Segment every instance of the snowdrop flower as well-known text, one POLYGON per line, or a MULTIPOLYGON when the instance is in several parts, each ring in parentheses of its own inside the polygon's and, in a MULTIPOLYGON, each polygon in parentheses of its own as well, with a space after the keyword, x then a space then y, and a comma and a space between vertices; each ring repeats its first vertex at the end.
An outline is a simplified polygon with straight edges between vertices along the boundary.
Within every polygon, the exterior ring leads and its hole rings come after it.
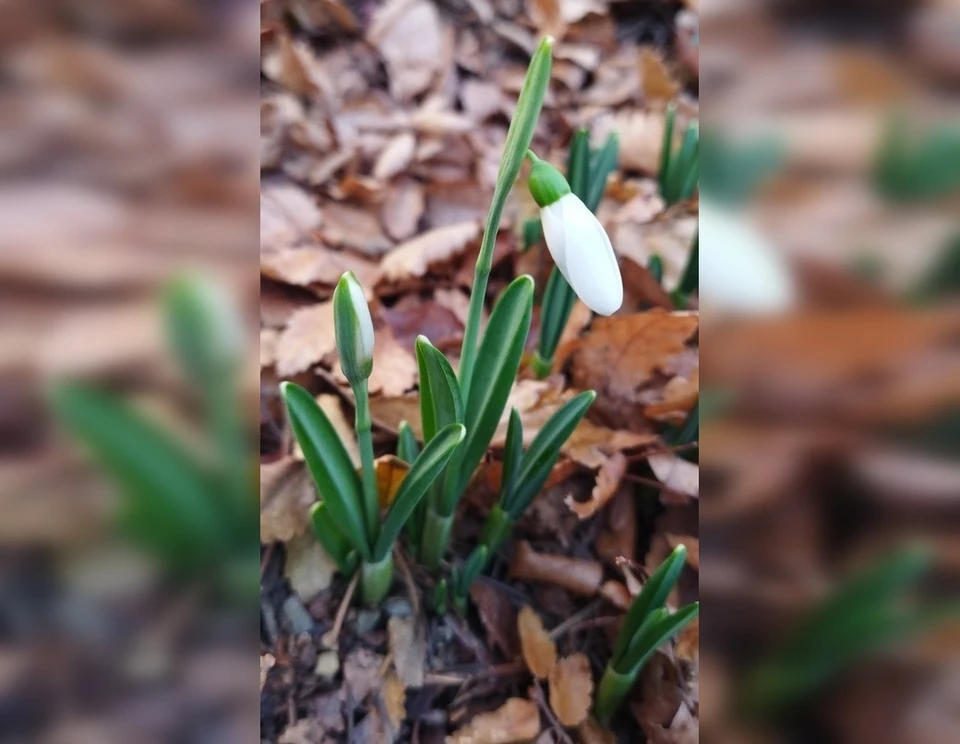
POLYGON ((349 383, 353 386, 367 379, 372 372, 374 339, 374 332, 369 308, 362 289, 352 272, 343 273, 333 294, 333 305, 336 342, 342 370, 349 383))
POLYGON ((541 221, 547 246, 561 274, 577 295, 593 311, 601 315, 610 315, 621 307, 623 296, 623 287, 618 263, 609 238, 596 217, 571 190, 566 180, 558 170, 528 151, 532 164, 529 180, 529 187, 531 194, 541 210, 541 221))
POLYGON ((736 314, 762 314, 782 312, 791 309, 796 303, 796 290, 788 267, 780 254, 763 239, 750 223, 736 213, 701 198, 700 207, 700 302, 703 309, 736 314))

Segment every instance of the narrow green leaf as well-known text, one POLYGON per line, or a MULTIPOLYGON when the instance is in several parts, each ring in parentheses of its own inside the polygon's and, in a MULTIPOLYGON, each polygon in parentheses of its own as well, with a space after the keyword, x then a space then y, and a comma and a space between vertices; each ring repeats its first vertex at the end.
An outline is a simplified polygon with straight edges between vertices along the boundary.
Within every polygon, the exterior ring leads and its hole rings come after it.
POLYGON ((508 131, 491 204, 487 217, 476 267, 462 346, 460 370, 461 391, 464 398, 469 400, 475 362, 478 353, 477 342, 495 243, 505 203, 518 175, 530 144, 549 84, 554 40, 545 36, 532 56, 508 131))
POLYGON ((351 566, 350 556, 353 550, 348 540, 339 529, 335 520, 324 502, 319 501, 312 506, 309 512, 310 520, 316 537, 327 553, 335 562, 343 574, 349 575, 355 567, 355 563, 351 566))
POLYGON ((658 253, 653 253, 649 258, 647 264, 647 269, 656 281, 657 283, 662 285, 664 268, 662 258, 658 253))
POLYGON ((106 393, 72 384, 63 384, 52 391, 52 407, 58 417, 120 486, 123 494, 123 522, 136 540, 174 568, 194 567, 224 548, 225 539, 210 478, 198 461, 169 434, 122 401, 106 393))
POLYGON ((665 607, 651 613, 653 620, 649 625, 645 623, 642 633, 637 633, 629 646, 622 663, 619 667, 620 671, 635 675, 661 645, 677 633, 699 613, 699 603, 695 602, 684 607, 672 615, 665 607))
POLYGON ((457 572, 456 594, 464 598, 468 595, 470 587, 483 570, 486 565, 488 557, 488 551, 486 545, 477 545, 457 572))
POLYGON ((612 133, 601 148, 592 155, 591 159, 589 184, 584 202, 591 212, 595 213, 605 192, 607 181, 611 173, 616 169, 619 150, 619 143, 616 133, 612 133))
POLYGON ((419 445, 411 427, 406 421, 401 421, 398 428, 398 433, 397 456, 406 463, 411 464, 416 458, 419 452, 419 445))
POLYGON ((686 547, 679 544, 651 576, 644 585, 640 593, 634 600, 626 616, 614 650, 612 658, 618 665, 632 639, 649 614, 662 607, 681 574, 686 560, 686 547))
POLYGON ((424 442, 429 443, 437 432, 451 424, 463 422, 463 406, 458 382, 451 366, 443 354, 432 345, 426 337, 421 335, 416 339, 415 348, 420 378, 420 402, 424 442))
POLYGON ((284 382, 280 386, 294 434, 303 452, 304 457, 322 498, 339 528, 364 560, 369 561, 371 556, 370 547, 365 536, 364 518, 361 510, 362 496, 360 479, 339 436, 325 414, 308 391, 294 383, 284 382))
POLYGON ((501 486, 501 494, 507 494, 512 493, 521 462, 523 453, 523 439, 522 424, 519 412, 513 407, 509 418, 504 450, 501 486))
POLYGON ((456 449, 463 441, 466 433, 464 425, 454 423, 446 427, 435 435, 426 445, 405 476, 381 529, 379 537, 373 552, 373 560, 381 560, 389 553, 403 526, 431 484, 446 465, 456 449))
POLYGON ((678 286, 678 290, 685 295, 689 295, 699 288, 699 233, 697 230, 685 267, 682 277, 678 286))
POLYGON ((554 266, 550 273, 541 306, 541 327, 539 347, 540 354, 543 359, 552 359, 556 351, 562 333, 577 297, 556 266, 554 266))
POLYGON ((584 391, 568 401, 555 412, 535 437, 530 446, 523 456, 521 466, 516 478, 516 486, 505 508, 512 520, 518 519, 542 487, 558 458, 562 447, 580 422, 597 395, 594 391, 584 391))
POLYGON ((666 202, 666 195, 669 188, 669 174, 671 170, 672 157, 673 153, 673 140, 676 114, 676 110, 675 106, 669 105, 666 112, 664 132, 661 147, 661 155, 658 176, 658 181, 660 192, 666 202))
POLYGON ((451 514, 473 472, 486 452, 500 419, 518 370, 531 320, 533 293, 533 280, 528 276, 521 276, 514 280, 503 292, 495 305, 479 349, 477 372, 465 408, 466 439, 458 455, 455 468, 451 468, 444 486, 443 514, 451 514))

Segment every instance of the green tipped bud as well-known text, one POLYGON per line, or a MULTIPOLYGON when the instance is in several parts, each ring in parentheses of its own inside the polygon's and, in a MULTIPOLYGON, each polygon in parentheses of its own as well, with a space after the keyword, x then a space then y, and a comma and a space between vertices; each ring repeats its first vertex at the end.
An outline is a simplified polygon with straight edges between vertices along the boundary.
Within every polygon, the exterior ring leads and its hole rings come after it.
POLYGON ((334 320, 337 348, 343 373, 352 386, 366 380, 372 373, 374 340, 374 334, 371 316, 362 288, 351 271, 347 271, 342 275, 333 294, 334 320))
POLYGON ((526 153, 532 164, 528 182, 528 187, 532 196, 539 207, 543 208, 553 204, 567 194, 571 194, 571 189, 566 179, 557 168, 539 158, 530 151, 526 153))

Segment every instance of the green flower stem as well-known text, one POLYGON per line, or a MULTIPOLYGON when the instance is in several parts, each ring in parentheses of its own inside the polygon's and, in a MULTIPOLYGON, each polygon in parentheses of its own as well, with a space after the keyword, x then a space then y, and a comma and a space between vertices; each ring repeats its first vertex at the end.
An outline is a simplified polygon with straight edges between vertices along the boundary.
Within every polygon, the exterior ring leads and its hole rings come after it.
POLYGON ((363 512, 368 542, 371 547, 375 544, 379 533, 380 519, 379 499, 376 478, 372 440, 372 429, 367 382, 364 380, 353 387, 355 399, 355 425, 361 458, 361 471, 363 498, 363 512))
POLYGON ((542 358, 539 350, 534 353, 534 355, 531 360, 531 366, 537 378, 541 380, 547 378, 551 373, 554 361, 553 357, 546 359, 542 358))
POLYGON ((482 313, 498 230, 506 200, 518 175, 531 141, 549 83, 554 41, 551 37, 545 37, 532 57, 508 132, 491 205, 487 217, 479 254, 476 265, 461 353, 459 376, 463 400, 467 400, 477 352, 482 313))
POLYGON ((608 664, 605 670, 598 689, 595 701, 594 712, 599 723, 605 726, 609 725, 610 720, 621 706, 635 684, 636 674, 621 674, 608 664))
POLYGON ((427 508, 423 536, 420 547, 420 560, 428 569, 434 572, 438 570, 445 550, 448 544, 453 522, 453 514, 445 516, 439 514, 431 508, 427 508))
POLYGON ((489 558, 495 555, 514 527, 514 521, 500 505, 496 504, 491 511, 485 524, 481 539, 481 543, 487 547, 489 558))
POLYGON ((377 563, 363 562, 361 569, 361 590, 363 603, 370 606, 379 604, 388 593, 393 581, 393 557, 392 552, 388 552, 384 559, 377 563))

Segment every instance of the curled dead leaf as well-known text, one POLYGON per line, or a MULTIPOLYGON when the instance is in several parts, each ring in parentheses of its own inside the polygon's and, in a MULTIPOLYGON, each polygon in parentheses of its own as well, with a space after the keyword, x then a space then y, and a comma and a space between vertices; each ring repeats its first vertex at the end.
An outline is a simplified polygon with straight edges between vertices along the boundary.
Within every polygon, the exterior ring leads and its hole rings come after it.
POLYGON ((506 658, 514 658, 520 651, 520 647, 517 628, 517 612, 504 592, 491 583, 476 581, 471 586, 469 592, 488 637, 490 644, 499 648, 506 658))
POLYGON ((595 486, 592 490, 590 500, 584 503, 576 501, 571 494, 566 496, 564 502, 582 521, 592 516, 612 499, 618 488, 627 468, 627 459, 622 452, 617 452, 602 464, 598 472, 595 486))
POLYGON ((495 711, 475 716, 471 722, 445 739, 445 744, 512 744, 530 741, 539 735, 541 729, 540 714, 536 704, 529 700, 521 698, 511 698, 495 711))
POLYGON ((375 468, 380 508, 385 509, 391 505, 409 469, 410 465, 394 455, 385 455, 375 459, 375 468))
POLYGON ((577 653, 562 659, 556 664, 549 677, 550 704, 559 721, 565 726, 572 727, 581 724, 586 718, 592 703, 594 684, 588 658, 582 653, 577 653))
POLYGON ((514 578, 528 581, 548 583, 563 587, 574 593, 586 596, 593 596, 600 588, 603 578, 603 569, 600 562, 535 552, 528 542, 522 540, 517 543, 513 560, 510 567, 510 575, 514 578))
POLYGON ((555 644, 546 631, 538 614, 529 606, 524 606, 518 614, 517 625, 524 660, 533 675, 541 679, 547 679, 555 667, 557 659, 557 650, 555 644))
POLYGON ((699 466, 670 453, 657 453, 649 456, 647 460, 656 477, 669 489, 676 493, 697 498, 699 494, 699 466))

